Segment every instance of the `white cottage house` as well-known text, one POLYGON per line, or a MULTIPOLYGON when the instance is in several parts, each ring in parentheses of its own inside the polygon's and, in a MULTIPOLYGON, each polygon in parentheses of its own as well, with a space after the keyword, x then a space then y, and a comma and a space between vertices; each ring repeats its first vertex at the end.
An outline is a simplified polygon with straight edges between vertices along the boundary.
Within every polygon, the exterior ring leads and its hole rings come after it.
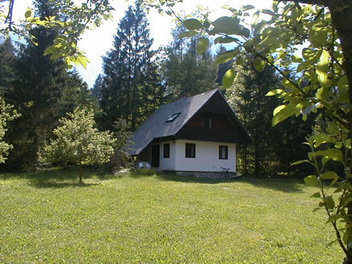
POLYGON ((177 174, 188 174, 196 176, 215 177, 221 177, 225 172, 236 173, 236 145, 250 142, 250 137, 248 133, 239 121, 231 108, 219 90, 214 90, 179 100, 169 104, 163 105, 152 114, 135 132, 132 139, 133 143, 130 149, 130 154, 136 157, 138 161, 150 163, 152 167, 164 172, 173 172, 177 174))

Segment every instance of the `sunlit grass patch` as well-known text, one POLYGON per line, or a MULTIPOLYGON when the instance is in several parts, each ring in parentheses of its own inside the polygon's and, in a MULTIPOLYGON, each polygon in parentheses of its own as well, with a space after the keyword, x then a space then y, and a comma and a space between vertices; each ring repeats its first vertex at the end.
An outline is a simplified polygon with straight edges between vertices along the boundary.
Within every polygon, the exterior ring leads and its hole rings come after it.
POLYGON ((328 248, 327 244, 334 239, 334 234, 330 226, 326 224, 323 212, 311 213, 317 201, 309 197, 314 190, 304 186, 299 180, 285 179, 250 179, 218 181, 193 179, 169 175, 114 175, 86 171, 84 185, 79 185, 75 170, 51 170, 32 174, 0 174, 1 211, 0 224, 0 262, 9 263, 37 262, 59 263, 63 262, 74 263, 324 263, 341 263, 343 256, 336 243, 328 248))

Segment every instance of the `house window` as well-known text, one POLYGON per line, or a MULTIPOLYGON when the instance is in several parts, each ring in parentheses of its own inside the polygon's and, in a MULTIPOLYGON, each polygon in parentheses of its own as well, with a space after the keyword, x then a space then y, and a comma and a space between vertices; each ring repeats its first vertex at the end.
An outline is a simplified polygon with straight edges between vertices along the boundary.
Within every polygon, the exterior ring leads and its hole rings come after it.
POLYGON ((182 113, 180 112, 176 113, 175 113, 171 115, 170 115, 166 121, 167 122, 172 122, 182 113))
POLYGON ((214 126, 213 127, 213 122, 212 117, 204 117, 202 120, 202 127, 207 128, 213 128, 214 126))
POLYGON ((185 157, 188 158, 195 158, 196 152, 196 145, 191 143, 186 143, 185 146, 185 157))
POLYGON ((169 158, 170 156, 170 145, 169 143, 165 143, 164 145, 163 143, 163 158, 169 158))
POLYGON ((228 146, 220 145, 219 148, 219 159, 226 159, 227 161, 228 157, 228 146))

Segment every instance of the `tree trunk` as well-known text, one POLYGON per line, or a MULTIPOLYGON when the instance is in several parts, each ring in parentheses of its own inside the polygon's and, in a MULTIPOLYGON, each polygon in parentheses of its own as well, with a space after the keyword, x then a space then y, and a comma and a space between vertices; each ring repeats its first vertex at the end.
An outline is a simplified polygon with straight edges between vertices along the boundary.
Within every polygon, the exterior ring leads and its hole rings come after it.
POLYGON ((350 248, 348 249, 347 250, 346 256, 343 263, 344 264, 352 264, 352 249, 350 248))
MULTIPOLYGON (((349 87, 349 94, 350 104, 352 101, 352 1, 348 0, 329 0, 328 3, 328 7, 331 13, 332 23, 338 34, 340 40, 344 58, 343 67, 346 73, 348 81, 349 87)), ((348 121, 352 122, 352 120, 348 121)))
MULTIPOLYGON (((352 1, 348 0, 328 0, 328 6, 331 16, 333 26, 336 30, 341 43, 342 50, 344 58, 343 67, 345 71, 348 81, 349 91, 349 103, 352 104, 352 1)), ((347 248, 345 252, 346 256, 343 263, 346 264, 352 264, 352 247, 346 244, 347 248)), ((348 123, 349 131, 349 135, 352 139, 352 115, 348 113, 346 118, 348 123)), ((352 226, 347 223, 346 228, 347 228, 346 233, 348 234, 352 234, 352 226)), ((348 208, 348 213, 350 216, 352 212, 352 208, 348 208)))
POLYGON ((81 164, 79 164, 79 183, 82 184, 83 184, 83 169, 81 164))

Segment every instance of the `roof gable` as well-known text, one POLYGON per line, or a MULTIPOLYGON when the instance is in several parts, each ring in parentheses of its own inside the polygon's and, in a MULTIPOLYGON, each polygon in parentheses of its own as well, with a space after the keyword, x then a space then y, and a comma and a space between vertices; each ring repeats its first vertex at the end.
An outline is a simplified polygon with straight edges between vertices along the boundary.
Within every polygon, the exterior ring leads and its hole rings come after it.
MULTIPOLYGON (((237 118, 218 89, 216 89, 190 97, 181 99, 169 104, 163 105, 152 114, 134 133, 132 140, 133 143, 129 151, 131 155, 137 155, 151 143, 156 138, 175 136, 196 113, 216 94, 221 97, 228 108, 229 108, 235 119, 239 123, 237 118), (176 115, 176 118, 172 118, 176 115)), ((241 124, 240 126, 249 138, 248 134, 241 124)))

